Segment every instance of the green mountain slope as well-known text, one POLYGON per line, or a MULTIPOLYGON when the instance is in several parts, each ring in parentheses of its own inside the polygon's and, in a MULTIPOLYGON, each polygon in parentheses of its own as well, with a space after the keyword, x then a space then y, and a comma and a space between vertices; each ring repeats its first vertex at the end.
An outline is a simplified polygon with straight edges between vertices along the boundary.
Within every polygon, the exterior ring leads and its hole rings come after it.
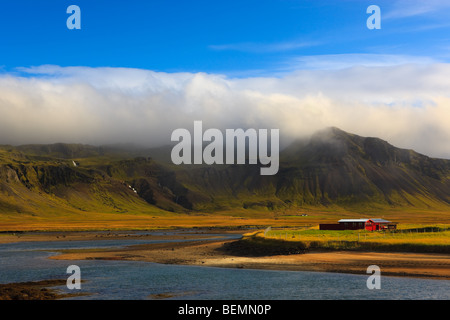
POLYGON ((215 210, 239 206, 246 208, 271 209, 293 208, 305 206, 338 206, 355 210, 373 207, 383 208, 404 206, 424 208, 449 208, 450 200, 450 160, 433 159, 410 150, 399 149, 380 139, 374 138, 366 138, 350 134, 336 128, 329 128, 313 135, 309 140, 297 141, 281 152, 280 170, 276 176, 260 176, 258 166, 231 166, 199 167, 191 166, 191 169, 177 172, 177 177, 189 190, 188 200, 199 195, 208 195, 209 199, 194 202, 194 209, 215 210))
POLYGON ((176 166, 156 159, 169 158, 163 154, 169 152, 171 148, 143 149, 132 146, 108 146, 98 147, 68 144, 12 146, 0 146, 0 214, 14 215, 24 213, 36 215, 74 213, 134 213, 206 211, 211 212, 236 209, 243 210, 280 210, 305 207, 340 207, 358 211, 373 208, 411 207, 429 209, 450 209, 450 160, 433 159, 410 150, 399 149, 378 138, 367 138, 347 133, 336 128, 329 128, 313 135, 310 139, 297 141, 280 153, 280 170, 276 176, 260 176, 259 165, 196 166, 176 166))
POLYGON ((314 134, 309 142, 299 147, 291 146, 286 152, 287 156, 283 165, 283 174, 278 177, 283 180, 279 185, 279 194, 288 193, 292 196, 303 193, 310 199, 326 204, 336 202, 343 205, 374 203, 390 205, 431 206, 440 203, 446 205, 450 204, 450 160, 433 159, 410 150, 399 149, 378 138, 366 138, 346 133, 336 128, 330 128, 314 134))

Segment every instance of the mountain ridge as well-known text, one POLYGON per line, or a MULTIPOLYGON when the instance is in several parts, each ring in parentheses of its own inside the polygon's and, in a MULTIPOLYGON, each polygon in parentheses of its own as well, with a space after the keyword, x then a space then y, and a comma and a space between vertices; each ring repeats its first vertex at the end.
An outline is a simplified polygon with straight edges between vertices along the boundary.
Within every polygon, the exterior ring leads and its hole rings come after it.
POLYGON ((280 152, 280 170, 276 176, 263 176, 259 175, 259 166, 250 165, 176 166, 153 158, 152 153, 162 155, 169 148, 145 149, 134 146, 93 146, 77 144, 29 145, 15 147, 0 146, 0 214, 30 214, 40 216, 45 209, 54 212, 110 212, 115 213, 138 212, 213 212, 236 209, 274 211, 307 207, 330 207, 337 206, 357 211, 372 207, 388 208, 393 207, 450 208, 450 160, 431 158, 411 150, 397 148, 380 138, 359 136, 331 126, 313 134, 310 139, 298 140, 280 152))

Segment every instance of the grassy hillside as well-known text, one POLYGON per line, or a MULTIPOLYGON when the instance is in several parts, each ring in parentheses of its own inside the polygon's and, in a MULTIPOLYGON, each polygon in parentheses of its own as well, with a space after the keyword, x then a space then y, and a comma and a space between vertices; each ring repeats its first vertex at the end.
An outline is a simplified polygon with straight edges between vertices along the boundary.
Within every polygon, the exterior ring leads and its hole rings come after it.
POLYGON ((311 139, 296 142, 280 153, 280 171, 274 176, 260 176, 259 166, 247 165, 206 166, 202 165, 176 166, 161 160, 171 148, 144 149, 133 146, 106 146, 98 147, 74 144, 0 146, 0 229, 6 229, 6 224, 17 226, 26 221, 30 226, 33 222, 56 220, 62 225, 70 221, 86 225, 87 221, 96 226, 116 220, 117 224, 135 219, 144 219, 143 225, 158 226, 157 220, 168 218, 166 222, 173 226, 190 220, 202 225, 218 223, 217 217, 230 224, 257 224, 264 219, 270 219, 271 223, 293 225, 322 221, 334 221, 338 217, 356 217, 367 214, 399 221, 413 221, 417 219, 428 222, 450 221, 450 160, 428 158, 411 150, 399 149, 380 139, 359 137, 333 127, 315 134, 311 139))

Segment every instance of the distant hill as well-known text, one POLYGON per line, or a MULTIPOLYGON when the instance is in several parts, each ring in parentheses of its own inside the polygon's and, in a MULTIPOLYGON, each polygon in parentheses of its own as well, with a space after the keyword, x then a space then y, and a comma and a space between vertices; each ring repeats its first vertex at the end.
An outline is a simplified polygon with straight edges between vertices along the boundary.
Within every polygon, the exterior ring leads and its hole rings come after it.
POLYGON ((292 144, 285 152, 286 157, 283 164, 283 174, 278 177, 285 181, 279 189, 290 190, 292 194, 306 193, 314 196, 314 200, 319 200, 324 203, 336 202, 343 203, 374 202, 392 205, 422 205, 427 206, 436 202, 448 205, 450 201, 450 160, 434 159, 410 150, 396 148, 387 142, 378 138, 362 137, 344 132, 336 128, 329 128, 313 135, 308 142, 298 145, 292 144), (303 182, 303 187, 294 188, 299 182, 303 182))
POLYGON ((115 145, 99 147, 75 144, 29 145, 15 147, 9 146, 0 146, 0 214, 15 215, 25 213, 39 216, 42 212, 60 214, 67 212, 82 212, 92 214, 96 212, 144 213, 158 210, 176 212, 205 211, 211 212, 232 209, 279 210, 309 206, 325 207, 337 206, 354 210, 376 207, 450 208, 450 160, 434 159, 410 150, 400 149, 380 139, 357 136, 335 128, 328 128, 312 135, 310 139, 296 141, 280 152, 280 168, 278 174, 273 176, 260 176, 259 166, 252 165, 176 166, 165 161, 170 158, 170 148, 145 149, 134 146, 115 145))

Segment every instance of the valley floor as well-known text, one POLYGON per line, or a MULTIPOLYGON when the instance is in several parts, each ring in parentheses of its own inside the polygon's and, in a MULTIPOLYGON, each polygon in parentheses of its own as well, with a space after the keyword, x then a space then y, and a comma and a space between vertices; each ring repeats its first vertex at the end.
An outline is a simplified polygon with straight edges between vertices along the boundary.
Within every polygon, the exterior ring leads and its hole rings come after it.
POLYGON ((56 259, 67 259, 71 260, 88 259, 123 260, 131 260, 146 261, 165 264, 173 264, 196 265, 214 267, 259 269, 276 270, 305 271, 331 272, 348 273, 367 275, 366 271, 369 265, 376 265, 380 267, 382 275, 432 278, 450 280, 450 254, 400 253, 364 252, 339 251, 333 252, 313 252, 302 254, 280 255, 271 255, 254 257, 224 249, 224 244, 237 240, 225 241, 210 240, 206 241, 179 242, 137 245, 121 248, 91 250, 80 250, 72 252, 68 251, 51 258, 56 259))
POLYGON ((249 231, 237 230, 232 231, 200 229, 193 233, 182 233, 175 235, 170 233, 157 235, 131 235, 127 232, 97 232, 93 231, 77 232, 49 232, 1 235, 0 243, 6 243, 28 241, 64 241, 77 240, 96 241, 104 239, 134 238, 168 240, 182 240, 178 242, 133 245, 119 248, 65 250, 51 259, 70 260, 93 259, 116 260, 129 260, 146 261, 165 264, 195 265, 216 267, 279 270, 302 271, 334 272, 366 275, 367 266, 376 265, 380 267, 382 275, 432 278, 450 280, 450 254, 422 253, 332 251, 324 252, 310 252, 301 254, 252 256, 252 252, 233 251, 233 246, 225 245, 238 240, 215 240, 208 236, 209 240, 200 240, 204 234, 232 232, 242 234, 249 231), (190 239, 198 239, 194 241, 185 241, 190 239))

